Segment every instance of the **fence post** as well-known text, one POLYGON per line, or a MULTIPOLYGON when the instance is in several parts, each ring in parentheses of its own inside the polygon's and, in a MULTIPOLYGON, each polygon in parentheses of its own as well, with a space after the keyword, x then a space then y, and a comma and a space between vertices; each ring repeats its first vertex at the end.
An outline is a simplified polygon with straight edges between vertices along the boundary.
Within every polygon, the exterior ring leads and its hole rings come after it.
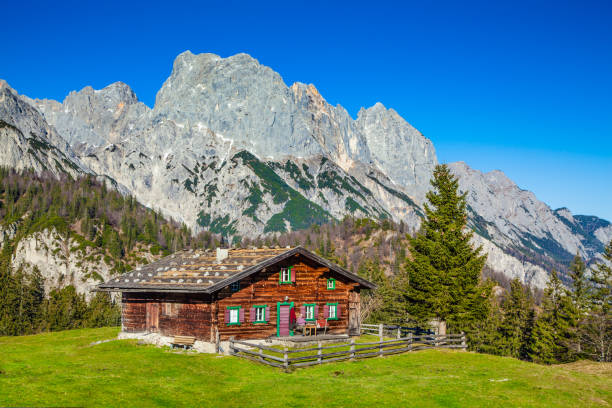
POLYGON ((350 358, 352 361, 355 357, 355 342, 354 338, 351 338, 350 354, 350 358))
POLYGON ((400 339, 401 337, 401 326, 398 326, 397 333, 397 339, 400 339))
POLYGON ((319 340, 318 345, 317 358, 318 364, 322 364, 322 356, 321 358, 322 350, 322 344, 319 340))
POLYGON ((382 341, 383 341, 383 325, 381 322, 379 325, 379 340, 382 341))
POLYGON ((462 333, 461 342, 461 346, 464 351, 466 350, 467 346, 465 333, 462 330, 461 335, 462 333))
POLYGON ((412 346, 413 340, 412 336, 413 338, 412 332, 409 332, 408 335, 408 347, 409 351, 412 351, 412 346))
POLYGON ((288 358, 287 347, 284 347, 284 366, 285 370, 288 370, 288 358))

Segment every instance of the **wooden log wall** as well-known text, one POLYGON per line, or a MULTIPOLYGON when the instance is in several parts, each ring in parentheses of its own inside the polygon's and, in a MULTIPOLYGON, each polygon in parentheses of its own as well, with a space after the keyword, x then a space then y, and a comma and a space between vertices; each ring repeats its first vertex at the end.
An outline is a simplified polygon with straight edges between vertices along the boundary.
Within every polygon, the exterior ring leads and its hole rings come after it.
POLYGON ((298 254, 290 259, 277 264, 247 278, 240 282, 240 290, 232 293, 230 288, 225 288, 218 292, 217 309, 217 320, 221 340, 227 340, 232 337, 236 339, 252 339, 276 336, 277 332, 277 302, 284 302, 287 296, 289 302, 293 302, 297 313, 303 304, 314 303, 319 306, 317 319, 324 319, 324 306, 328 303, 338 303, 342 313, 338 320, 329 320, 327 333, 336 334, 347 334, 349 315, 349 295, 353 292, 352 299, 358 299, 357 284, 336 273, 309 260, 298 254), (239 325, 227 325, 225 318, 225 310, 231 306, 240 306, 245 309, 244 322, 239 325), (268 305, 270 314, 265 324, 250 322, 249 309, 255 305, 268 305), (279 278, 280 268, 292 266, 296 277, 294 284, 279 284, 279 278), (335 290, 327 290, 327 278, 336 278, 335 290))
POLYGON ((154 331, 166 336, 194 336, 197 340, 214 341, 215 335, 212 320, 212 308, 211 297, 207 295, 155 293, 123 293, 123 330, 129 332, 154 331), (157 327, 147 327, 147 318, 146 314, 147 304, 159 304, 159 314, 157 327))
POLYGON ((122 295, 122 330, 126 332, 142 332, 146 330, 146 300, 140 299, 132 294, 124 292, 122 295))

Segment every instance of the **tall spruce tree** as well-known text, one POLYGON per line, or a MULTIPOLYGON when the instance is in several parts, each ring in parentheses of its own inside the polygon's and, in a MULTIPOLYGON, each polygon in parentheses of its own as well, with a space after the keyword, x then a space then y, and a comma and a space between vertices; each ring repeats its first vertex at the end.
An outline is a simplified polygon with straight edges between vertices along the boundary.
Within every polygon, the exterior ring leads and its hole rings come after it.
POLYGON ((511 280, 511 288, 509 293, 502 306, 503 312, 503 321, 500 327, 502 354, 517 358, 526 358, 528 354, 527 348, 531 334, 533 323, 533 298, 529 289, 524 287, 518 279, 511 280))
POLYGON ((502 341, 500 331, 500 329, 503 319, 500 302, 495 289, 495 282, 488 280, 482 283, 482 292, 483 296, 488 294, 486 302, 482 302, 481 305, 484 309, 481 314, 482 318, 473 320, 465 330, 468 337, 468 344, 471 350, 484 353, 499 355, 501 351, 500 345, 502 341))
POLYGON ((0 254, 0 335, 12 335, 19 334, 15 319, 18 310, 19 298, 19 290, 12 274, 11 264, 12 244, 10 240, 5 239, 0 254))
POLYGON ((612 361, 612 249, 612 240, 605 248, 604 257, 603 261, 594 267, 591 275, 589 279, 592 289, 590 296, 590 312, 586 320, 583 331, 584 339, 591 357, 599 361, 612 361))
POLYGON ((550 275, 549 281, 545 290, 541 306, 541 311, 535 323, 530 340, 528 355, 530 360, 540 363, 550 364, 564 360, 567 352, 562 340, 567 337, 568 329, 567 319, 568 299, 565 293, 564 287, 559 278, 557 271, 553 269, 550 275))
POLYGON ((486 260, 486 255, 481 255, 482 247, 474 249, 469 241, 474 233, 467 229, 467 215, 465 194, 458 193, 458 181, 446 165, 439 165, 435 168, 431 182, 433 188, 426 196, 429 203, 424 205, 425 215, 421 229, 415 238, 410 239, 411 259, 407 263, 404 284, 400 286, 406 301, 407 311, 410 316, 423 324, 435 319, 439 322, 440 332, 446 331, 446 324, 463 325, 473 316, 474 302, 486 302, 487 296, 481 296, 478 287, 481 271, 486 260))
POLYGON ((588 312, 590 295, 589 291, 590 287, 585 263, 577 253, 570 266, 569 273, 571 280, 571 284, 567 291, 567 295, 570 301, 566 309, 568 326, 567 336, 565 338, 565 343, 569 350, 570 354, 569 359, 584 358, 584 353, 582 343, 582 328, 588 312))
POLYGON ((571 290, 569 293, 573 303, 576 307, 577 311, 580 315, 584 315, 589 307, 589 290, 590 286, 585 263, 578 253, 576 254, 570 266, 569 273, 572 280, 571 285, 571 290))

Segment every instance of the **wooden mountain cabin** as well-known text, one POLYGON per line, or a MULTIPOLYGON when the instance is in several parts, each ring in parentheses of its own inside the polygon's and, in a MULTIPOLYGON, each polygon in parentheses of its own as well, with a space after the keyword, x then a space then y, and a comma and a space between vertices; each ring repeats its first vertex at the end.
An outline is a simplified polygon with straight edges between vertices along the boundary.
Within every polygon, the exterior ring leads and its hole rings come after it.
POLYGON ((165 336, 191 336, 206 342, 225 341, 232 337, 236 339, 260 339, 295 335, 290 328, 290 315, 294 312, 304 318, 307 325, 325 326, 328 334, 358 335, 360 328, 360 290, 374 288, 373 284, 301 247, 289 248, 190 250, 176 253, 117 277, 98 286, 96 290, 122 292, 122 331, 130 333, 158 333, 165 336))

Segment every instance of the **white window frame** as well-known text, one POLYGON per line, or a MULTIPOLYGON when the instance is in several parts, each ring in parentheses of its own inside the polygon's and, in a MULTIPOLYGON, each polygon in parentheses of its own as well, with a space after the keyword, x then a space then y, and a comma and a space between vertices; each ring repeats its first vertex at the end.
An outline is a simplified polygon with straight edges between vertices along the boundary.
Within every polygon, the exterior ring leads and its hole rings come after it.
POLYGON ((234 323, 239 323, 239 317, 240 309, 236 308, 234 309, 230 309, 229 312, 229 322, 230 324, 234 323))
POLYGON ((291 269, 289 268, 281 268, 281 283, 291 283, 291 269))
POLYGON ((265 310, 266 312, 266 307, 255 307, 255 321, 258 322, 262 322, 266 321, 265 310))
POLYGON ((331 319, 336 319, 337 317, 337 305, 333 304, 335 305, 328 305, 328 318, 331 319))
POLYGON ((314 311, 315 313, 315 305, 309 304, 310 305, 305 305, 305 320, 315 320, 314 311))

